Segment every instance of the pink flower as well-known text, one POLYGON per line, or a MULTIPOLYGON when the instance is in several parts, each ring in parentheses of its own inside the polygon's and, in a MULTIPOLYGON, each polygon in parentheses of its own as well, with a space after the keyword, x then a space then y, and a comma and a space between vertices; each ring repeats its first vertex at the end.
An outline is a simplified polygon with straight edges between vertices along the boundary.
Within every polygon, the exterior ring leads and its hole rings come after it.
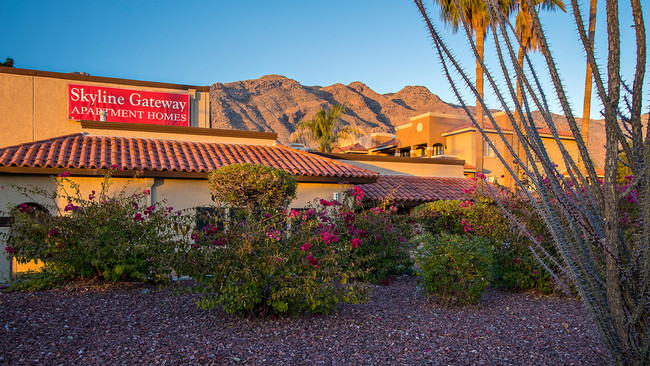
POLYGON ((6 248, 5 246, 5 251, 10 254, 13 254, 17 252, 16 248, 15 248, 8 246, 6 248))
POLYGON ((141 213, 136 213, 134 217, 133 218, 134 221, 143 221, 145 220, 141 213))
POLYGON ((320 263, 310 252, 306 257, 307 261, 308 259, 309 264, 317 268, 320 268, 320 263))
POLYGON ((351 241, 351 244, 353 248, 357 248, 358 246, 362 244, 362 243, 361 239, 357 238, 353 238, 351 241))
POLYGON ((519 258, 515 258, 514 261, 515 264, 519 264, 520 262, 519 258))
POLYGON ((265 218, 270 218, 271 216, 271 214, 269 213, 267 213, 265 214, 264 215, 265 218))
POLYGON ((538 275, 538 271, 534 270, 532 272, 533 275, 538 275))
POLYGON ((226 240, 225 238, 221 238, 217 240, 213 240, 211 243, 214 245, 219 246, 225 246, 226 242, 226 240))
POLYGON ((20 204, 18 208, 18 211, 22 213, 27 213, 31 212, 31 208, 26 204, 22 203, 24 204, 20 204))
POLYGON ((306 243, 302 245, 300 249, 304 251, 308 251, 311 247, 310 243, 306 242, 306 243))
POLYGON ((326 231, 322 231, 321 234, 321 239, 327 244, 334 243, 332 242, 337 242, 339 239, 336 235, 332 234, 331 233, 326 231))
POLYGON ((143 194, 146 195, 150 195, 151 191, 148 189, 147 189, 143 191, 143 194))
POLYGON ((295 217, 299 215, 299 212, 294 209, 293 208, 289 214, 289 216, 290 218, 295 217))
POLYGON ((51 236, 56 236, 58 232, 58 228, 54 227, 53 230, 52 228, 48 234, 48 236, 53 237, 51 236))
POLYGON ((93 190, 89 196, 89 200, 94 200, 96 192, 93 190))
POLYGON ((80 207, 73 204, 73 203, 69 201, 67 206, 66 204, 65 208, 64 206, 64 211, 75 211, 80 207))
POLYGON ((58 174, 58 177, 68 177, 70 176, 70 172, 68 171, 58 174))
POLYGON ((478 173, 477 176, 478 179, 485 179, 485 174, 481 173, 478 173))
POLYGON ((276 262, 279 263, 281 262, 281 258, 280 257, 276 257, 276 262))
POLYGON ((362 188, 358 186, 354 186, 354 187, 352 190, 351 195, 355 197, 355 201, 357 205, 360 205, 364 197, 365 196, 362 188))
POLYGON ((280 239, 280 231, 276 230, 277 231, 272 231, 266 232, 266 236, 274 240, 279 241, 280 239))

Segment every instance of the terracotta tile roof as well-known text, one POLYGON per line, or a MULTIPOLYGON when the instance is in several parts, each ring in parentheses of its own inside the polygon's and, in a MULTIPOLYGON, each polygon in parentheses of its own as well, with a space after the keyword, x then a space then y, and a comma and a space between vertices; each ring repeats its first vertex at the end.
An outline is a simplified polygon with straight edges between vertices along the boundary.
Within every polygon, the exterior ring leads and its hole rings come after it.
POLYGON ((106 136, 93 136, 80 133, 2 148, 0 148, 0 167, 31 167, 77 169, 109 169, 116 165, 118 169, 151 171, 204 172, 234 163, 249 163, 262 164, 279 168, 299 176, 367 178, 376 178, 378 173, 354 166, 297 150, 279 146, 246 145, 168 140, 106 136))
MULTIPOLYGON (((464 130, 469 129, 475 130, 473 123, 468 123, 451 129, 447 131, 443 132, 443 134, 448 134, 464 130)), ((538 134, 545 135, 551 135, 550 129, 537 128, 538 134)), ((497 131, 493 124, 489 123, 484 123, 484 129, 490 131, 497 131)), ((573 137, 573 134, 570 132, 558 130, 558 135, 566 137, 573 137)), ((508 127, 501 127, 502 131, 509 132, 513 132, 512 128, 508 127)))
POLYGON ((370 148, 368 149, 371 150, 376 150, 388 148, 395 147, 398 145, 398 140, 394 138, 392 139, 377 145, 370 148))
POLYGON ((425 202, 437 200, 442 200, 463 199, 463 189, 469 189, 475 186, 475 181, 467 178, 435 177, 404 176, 394 175, 381 175, 378 179, 376 183, 366 184, 362 186, 366 197, 370 199, 382 199, 390 195, 397 201, 420 201, 425 202))
POLYGON ((345 152, 367 152, 368 150, 363 146, 358 143, 354 143, 356 144, 340 147, 334 148, 332 152, 336 153, 345 152))
POLYGON ((464 170, 476 170, 476 167, 475 166, 471 164, 465 163, 464 166, 464 170))

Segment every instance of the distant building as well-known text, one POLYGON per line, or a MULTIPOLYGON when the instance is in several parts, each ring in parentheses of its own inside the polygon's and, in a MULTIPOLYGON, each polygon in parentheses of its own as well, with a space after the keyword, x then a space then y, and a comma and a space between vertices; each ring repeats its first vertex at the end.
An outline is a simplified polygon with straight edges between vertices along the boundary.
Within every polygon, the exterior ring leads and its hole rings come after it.
MULTIPOLYGON (((476 138, 477 130, 466 117, 456 115, 432 113, 426 113, 411 118, 409 123, 395 127, 395 134, 389 137, 382 133, 382 139, 377 139, 373 134, 359 140, 359 144, 366 142, 365 147, 367 155, 408 157, 413 158, 455 159, 465 161, 463 173, 466 177, 475 177, 479 147, 483 149, 484 161, 484 173, 488 181, 495 182, 509 186, 513 184, 511 176, 492 148, 486 141, 482 147, 476 145, 476 138)), ((558 165, 558 172, 566 172, 567 169, 561 156, 558 145, 548 129, 538 129, 542 141, 553 162, 558 165)), ((495 127, 489 123, 485 123, 485 132, 495 144, 497 150, 504 154, 506 162, 511 163, 513 159, 512 155, 508 152, 495 127)), ((509 143, 513 144, 513 131, 504 112, 493 114, 494 119, 501 128, 509 143)), ((557 131, 565 149, 571 154, 577 154, 577 147, 574 136, 569 132, 557 131)), ((353 151, 340 151, 349 154, 353 151)))

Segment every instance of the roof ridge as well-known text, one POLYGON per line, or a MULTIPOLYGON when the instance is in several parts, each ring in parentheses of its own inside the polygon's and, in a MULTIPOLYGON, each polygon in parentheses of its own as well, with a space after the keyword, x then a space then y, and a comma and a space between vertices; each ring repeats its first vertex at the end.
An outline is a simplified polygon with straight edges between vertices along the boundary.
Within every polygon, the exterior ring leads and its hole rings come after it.
POLYGON ((225 165, 236 163, 256 163, 279 168, 298 176, 307 177, 329 177, 338 181, 347 178, 351 180, 376 180, 379 174, 373 171, 327 157, 312 154, 280 145, 272 146, 264 145, 195 141, 159 138, 93 135, 76 133, 18 145, 12 148, 0 149, 0 167, 72 169, 110 169, 115 166, 132 170, 159 172, 167 171, 172 172, 206 173, 225 165))
POLYGON ((13 145, 2 147, 0 147, 0 151, 2 151, 16 148, 25 147, 36 144, 41 144, 54 141, 68 138, 72 137, 88 135, 86 134, 88 133, 80 132, 79 133, 75 133, 54 137, 38 140, 22 143, 20 143, 13 145))

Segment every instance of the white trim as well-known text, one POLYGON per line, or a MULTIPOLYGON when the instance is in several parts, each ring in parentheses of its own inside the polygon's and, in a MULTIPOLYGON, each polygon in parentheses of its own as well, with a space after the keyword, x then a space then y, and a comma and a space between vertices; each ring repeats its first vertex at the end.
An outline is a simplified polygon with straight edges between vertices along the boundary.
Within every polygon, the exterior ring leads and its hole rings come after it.
POLYGON ((462 115, 454 114, 438 113, 430 112, 426 112, 428 113, 421 114, 410 118, 411 121, 426 117, 437 117, 452 118, 460 120, 467 121, 468 119, 462 115))
POLYGON ((399 125, 400 126, 395 126, 395 131, 397 131, 403 129, 412 127, 412 123, 407 123, 409 124, 399 125))

